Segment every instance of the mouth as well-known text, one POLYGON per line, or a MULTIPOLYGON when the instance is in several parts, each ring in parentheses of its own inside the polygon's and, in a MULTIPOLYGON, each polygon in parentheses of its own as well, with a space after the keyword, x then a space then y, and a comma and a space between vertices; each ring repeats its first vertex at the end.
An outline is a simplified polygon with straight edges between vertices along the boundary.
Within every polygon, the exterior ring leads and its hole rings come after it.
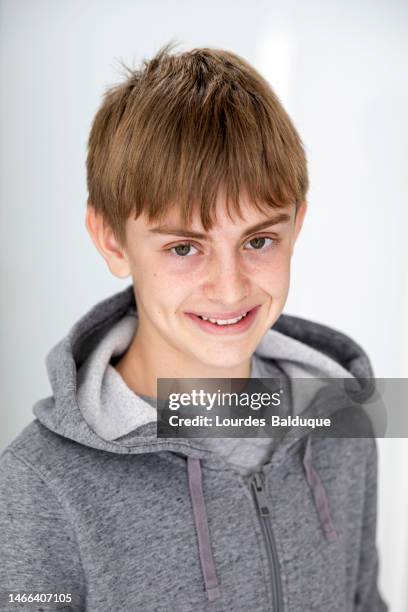
POLYGON ((220 334, 240 333, 247 330, 252 324, 261 305, 258 305, 246 311, 241 311, 241 313, 226 313, 223 315, 220 313, 216 313, 216 316, 208 313, 201 315, 193 313, 185 313, 199 328, 206 332, 220 334))

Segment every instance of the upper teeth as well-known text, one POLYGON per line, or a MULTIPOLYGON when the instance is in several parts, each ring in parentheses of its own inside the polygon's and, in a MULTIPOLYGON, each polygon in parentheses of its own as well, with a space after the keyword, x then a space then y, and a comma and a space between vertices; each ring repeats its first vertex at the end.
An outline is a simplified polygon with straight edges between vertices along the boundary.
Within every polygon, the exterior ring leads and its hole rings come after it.
POLYGON ((243 318, 248 313, 244 313, 244 314, 238 317, 231 319, 223 320, 210 318, 208 317, 202 316, 200 317, 204 320, 208 320, 213 323, 215 323, 219 325, 226 325, 233 324, 237 322, 243 318))

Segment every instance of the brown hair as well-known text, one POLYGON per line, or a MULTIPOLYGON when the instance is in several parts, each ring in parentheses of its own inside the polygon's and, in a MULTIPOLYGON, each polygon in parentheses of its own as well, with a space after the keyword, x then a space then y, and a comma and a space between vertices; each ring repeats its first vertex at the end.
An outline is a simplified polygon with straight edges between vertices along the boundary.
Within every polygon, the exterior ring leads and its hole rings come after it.
POLYGON ((270 207, 278 208, 293 202, 296 206, 305 198, 308 188, 307 162, 302 142, 290 118, 268 83, 254 68, 238 55, 221 49, 199 48, 180 53, 169 53, 174 43, 168 43, 149 61, 144 59, 140 70, 125 67, 127 80, 108 89, 93 122, 88 144, 87 169, 88 201, 109 225, 120 244, 126 245, 125 223, 131 214, 136 218, 144 212, 150 222, 162 220, 173 204, 180 205, 183 222, 189 226, 194 209, 198 206, 202 225, 207 232, 213 226, 216 195, 220 187, 226 187, 227 211, 230 216, 229 202, 232 201, 234 211, 240 215, 239 195, 244 188, 254 206, 263 211, 270 207))

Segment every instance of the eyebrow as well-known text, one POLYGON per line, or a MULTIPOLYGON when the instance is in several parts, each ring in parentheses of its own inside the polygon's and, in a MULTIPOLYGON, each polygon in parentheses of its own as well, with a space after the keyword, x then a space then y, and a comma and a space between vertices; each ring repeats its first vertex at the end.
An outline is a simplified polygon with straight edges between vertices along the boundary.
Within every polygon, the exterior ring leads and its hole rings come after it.
MULTIPOLYGON (((192 231, 185 228, 173 228, 166 226, 159 226, 148 230, 152 233, 157 234, 173 235, 206 240, 208 239, 208 235, 204 233, 192 231)), ((252 233, 280 223, 285 223, 291 220, 291 216, 286 213, 280 213, 274 217, 261 222, 246 229, 241 236, 242 238, 252 233)))

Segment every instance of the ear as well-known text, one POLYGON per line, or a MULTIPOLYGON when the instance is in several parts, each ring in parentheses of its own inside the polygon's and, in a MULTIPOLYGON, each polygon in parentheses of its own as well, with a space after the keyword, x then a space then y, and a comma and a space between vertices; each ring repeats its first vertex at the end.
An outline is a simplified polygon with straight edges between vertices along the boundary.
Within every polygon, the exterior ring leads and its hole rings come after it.
POLYGON ((307 203, 304 199, 298 206, 296 210, 294 224, 294 229, 292 237, 292 246, 291 244, 292 254, 297 239, 301 229, 303 225, 304 220, 307 209, 307 203))
POLYGON ((110 228, 100 214, 97 213, 92 205, 88 203, 86 213, 85 222, 87 230, 97 249, 105 260, 112 274, 119 278, 125 278, 130 276, 131 272, 126 253, 123 247, 121 247, 114 236, 112 229, 110 228))

